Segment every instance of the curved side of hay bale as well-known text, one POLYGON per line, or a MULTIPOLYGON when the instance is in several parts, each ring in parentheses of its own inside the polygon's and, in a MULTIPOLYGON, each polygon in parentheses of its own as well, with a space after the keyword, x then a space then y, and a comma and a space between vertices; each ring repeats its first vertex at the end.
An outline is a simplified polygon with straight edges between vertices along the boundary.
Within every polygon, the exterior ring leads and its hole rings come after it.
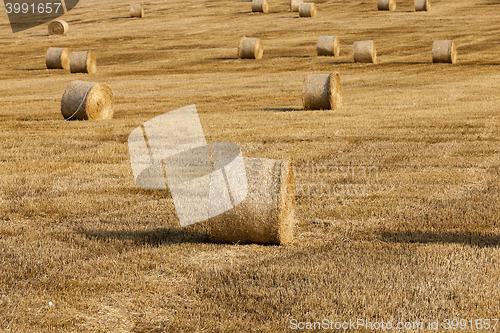
POLYGON ((69 27, 68 23, 63 20, 55 20, 50 23, 48 27, 48 31, 49 35, 64 35, 68 33, 69 27))
POLYGON ((353 47, 354 53, 354 62, 367 63, 377 63, 376 53, 376 49, 375 44, 373 40, 368 41, 361 41, 355 42, 353 47))
POLYGON ((337 72, 330 74, 314 74, 307 76, 304 82, 302 96, 304 110, 335 110, 340 108, 342 104, 342 92, 340 76, 337 72))
POLYGON ((252 7, 252 12, 259 12, 268 13, 269 9, 268 2, 268 0, 253 0, 252 2, 251 9, 252 7))
POLYGON ((143 18, 144 16, 144 8, 143 4, 132 4, 130 7, 130 17, 133 18, 143 18))
POLYGON ((81 52, 73 52, 70 57, 69 64, 71 73, 87 73, 92 74, 97 72, 96 63, 96 59, 93 51, 83 51, 81 52))
POLYGON ((295 185, 293 171, 290 160, 274 160, 255 158, 244 158, 248 187, 247 197, 238 205, 230 210, 209 220, 210 234, 212 242, 227 243, 287 244, 293 240, 294 216, 294 207, 295 185))
POLYGON ((432 54, 433 62, 436 63, 449 63, 453 64, 456 62, 457 54, 456 45, 455 41, 451 40, 436 40, 433 44, 432 54))
POLYGON ((303 0, 291 0, 290 3, 290 8, 291 12, 299 12, 299 8, 300 6, 303 2, 303 0))
POLYGON ((74 81, 66 88, 61 101, 61 113, 66 120, 95 120, 112 119, 113 115, 114 101, 114 94, 111 88, 105 84, 81 81, 74 81))
POLYGON ((316 16, 317 12, 316 6, 315 3, 302 3, 299 7, 299 17, 312 17, 316 16))
POLYGON ((46 55, 46 65, 47 69, 69 69, 69 60, 71 53, 70 49, 64 48, 49 48, 46 55))
POLYGON ((339 56, 339 42, 337 37, 335 36, 321 36, 318 38, 317 45, 317 52, 318 56, 339 56))
POLYGON ((261 59, 263 55, 263 44, 260 38, 250 38, 244 37, 239 41, 238 52, 238 57, 242 59, 261 59))
POLYGON ((378 3, 378 10, 381 10, 392 11, 396 10, 396 1, 394 0, 379 0, 378 3))
POLYGON ((429 11, 430 9, 430 0, 415 0, 415 11, 429 11))

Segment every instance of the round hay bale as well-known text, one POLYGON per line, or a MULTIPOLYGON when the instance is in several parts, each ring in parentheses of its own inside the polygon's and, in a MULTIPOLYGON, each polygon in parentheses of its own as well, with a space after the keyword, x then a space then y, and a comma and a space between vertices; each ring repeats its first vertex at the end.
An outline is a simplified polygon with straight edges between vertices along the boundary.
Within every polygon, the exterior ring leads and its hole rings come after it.
POLYGON ((339 42, 337 37, 335 36, 321 36, 318 38, 317 45, 317 52, 318 56, 339 56, 339 42))
POLYGON ((49 48, 46 55, 46 65, 47 69, 69 69, 69 60, 71 53, 70 49, 64 48, 49 48))
POLYGON ((73 52, 70 57, 70 61, 69 61, 71 73, 87 73, 91 74, 96 73, 96 59, 93 51, 83 51, 81 52, 73 52))
POLYGON ((260 38, 250 38, 244 37, 239 41, 238 52, 238 57, 242 59, 261 59, 263 55, 263 44, 260 38))
POLYGON ((335 110, 340 108, 342 104, 342 90, 340 78, 338 72, 328 74, 314 74, 307 76, 304 82, 302 96, 304 110, 335 110))
POLYGON ((429 11, 430 9, 430 0, 415 0, 415 11, 429 11))
POLYGON ((300 6, 303 2, 303 0, 291 0, 290 3, 290 8, 291 12, 299 12, 299 8, 300 6))
POLYGON ((317 11, 315 3, 302 3, 299 7, 299 17, 312 17, 316 16, 317 11))
POLYGON ((379 0, 378 3, 378 10, 392 11, 396 10, 396 1, 394 0, 379 0))
POLYGON ((252 0, 251 9, 252 7, 252 12, 259 12, 268 13, 269 9, 268 2, 268 0, 252 0))
POLYGON ((64 35, 68 32, 69 28, 69 27, 68 23, 63 20, 55 20, 50 23, 48 27, 48 31, 49 35, 64 35))
POLYGON ((370 41, 359 41, 354 43, 354 48, 353 46, 354 54, 354 62, 369 63, 375 63, 377 62, 376 55, 376 49, 375 44, 373 40, 368 40, 370 41))
POLYGON ((452 40, 436 40, 433 44, 432 54, 433 62, 436 63, 449 63, 453 64, 456 62, 457 54, 456 43, 452 40))
POLYGON ((111 88, 105 84, 80 81, 73 81, 66 89, 63 95, 61 103, 61 111, 65 120, 95 120, 112 119, 113 115, 114 99, 114 94, 111 88))
POLYGON ((144 16, 144 8, 143 4, 132 4, 130 7, 130 17, 133 18, 143 18, 144 16))
POLYGON ((283 244, 287 244, 293 241, 293 231, 295 224, 294 216, 295 210, 294 202, 295 192, 295 186, 294 175, 290 160, 274 160, 255 158, 244 158, 248 187, 248 192, 246 198, 234 208, 209 220, 210 235, 212 242, 223 243, 234 243, 283 244))

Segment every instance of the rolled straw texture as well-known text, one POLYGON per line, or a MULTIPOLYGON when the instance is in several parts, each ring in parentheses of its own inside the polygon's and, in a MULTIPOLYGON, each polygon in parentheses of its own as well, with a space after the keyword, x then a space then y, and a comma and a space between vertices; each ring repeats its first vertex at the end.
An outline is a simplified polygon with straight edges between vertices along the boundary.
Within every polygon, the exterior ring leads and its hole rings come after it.
POLYGON ((449 63, 453 64, 456 62, 457 54, 456 43, 452 40, 436 40, 433 44, 432 54, 433 62, 436 63, 449 63))
POLYGON ((69 60, 71 53, 70 49, 64 48, 49 48, 46 55, 46 65, 47 69, 69 69, 69 60))
POLYGON ((378 10, 381 10, 392 11, 396 10, 396 1, 394 0, 379 0, 378 3, 378 10))
POLYGON ((290 3, 290 8, 291 12, 299 12, 299 8, 300 6, 303 2, 303 0, 291 0, 290 3))
POLYGON ((263 44, 260 38, 250 38, 244 37, 239 41, 238 52, 238 57, 242 59, 261 59, 263 55, 263 44))
POLYGON ((317 45, 317 52, 318 56, 339 56, 339 42, 337 37, 335 36, 321 36, 318 38, 317 45))
POLYGON ((312 17, 316 16, 317 12, 316 6, 315 3, 302 3, 299 8, 299 17, 312 17))
POLYGON ((359 41, 354 43, 353 52, 354 50, 354 62, 369 63, 376 63, 377 61, 375 44, 373 40, 367 41, 359 41))
POLYGON ((66 89, 63 95, 61 103, 61 111, 64 118, 68 120, 97 120, 112 119, 113 115, 114 101, 114 94, 111 88, 105 84, 80 81, 73 81, 66 89))
POLYGON ((290 160, 274 160, 255 158, 244 158, 248 187, 247 197, 238 205, 230 210, 209 220, 210 234, 212 242, 227 243, 288 244, 293 241, 293 231, 295 223, 294 216, 295 208, 294 204, 295 190, 294 175, 290 160))
POLYGON ((73 52, 70 57, 70 69, 71 73, 87 73, 92 74, 97 72, 96 63, 96 59, 93 51, 83 51, 81 52, 73 52))
POLYGON ((251 5, 252 11, 253 12, 259 12, 268 13, 269 9, 268 2, 268 0, 253 0, 251 5))
POLYGON ((55 20, 50 23, 48 27, 48 31, 49 35, 64 35, 68 32, 69 28, 69 27, 68 23, 63 20, 55 20))
POLYGON ((415 11, 429 11, 430 9, 430 0, 415 0, 415 11))
POLYGON ((130 17, 133 18, 143 18, 144 16, 144 8, 143 4, 132 4, 130 7, 130 17))
POLYGON ((335 110, 340 108, 342 104, 342 90, 340 76, 337 72, 329 74, 314 74, 307 76, 304 82, 302 96, 304 110, 335 110))

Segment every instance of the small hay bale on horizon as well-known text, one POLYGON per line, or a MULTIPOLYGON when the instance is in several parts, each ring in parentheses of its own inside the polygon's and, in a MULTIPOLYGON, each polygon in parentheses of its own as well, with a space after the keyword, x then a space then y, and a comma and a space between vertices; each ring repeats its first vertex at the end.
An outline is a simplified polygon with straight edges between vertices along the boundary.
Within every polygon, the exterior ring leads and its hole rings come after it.
POLYGON ((451 40, 437 40, 433 42, 432 57, 433 63, 449 63, 453 64, 456 63, 457 53, 456 45, 455 41, 451 40))
POLYGON ((253 12, 257 12, 268 13, 269 11, 269 9, 268 0, 253 0, 251 5, 252 11, 253 12))
POLYGON ((49 35, 66 35, 69 29, 69 26, 67 22, 63 20, 56 20, 49 23, 48 27, 48 31, 49 35))
POLYGON ((339 42, 338 37, 334 36, 321 36, 318 38, 317 45, 317 55, 320 56, 335 56, 335 57, 339 56, 340 49, 339 48, 339 42))
POLYGON ((82 81, 74 81, 66 88, 61 101, 61 112, 65 120, 105 120, 113 118, 114 98, 113 90, 105 84, 82 81))
POLYGON ((302 3, 299 8, 299 17, 315 17, 317 13, 316 3, 302 3))
POLYGON ((415 0, 415 11, 429 11, 430 9, 430 0, 415 0))
POLYGON ((303 106, 304 110, 336 110, 341 108, 342 104, 342 90, 340 76, 338 72, 328 74, 312 74, 306 77, 304 81, 302 95, 303 106))
POLYGON ((67 48, 55 48, 53 47, 48 49, 46 56, 46 65, 47 69, 69 69, 69 62, 71 51, 67 48))
POLYGON ((396 1, 394 0, 379 0, 378 3, 378 10, 381 11, 395 11, 396 9, 396 1))
POLYGON ((303 0, 291 0, 290 3, 290 11, 293 12, 299 12, 300 5, 303 3, 303 0))
POLYGON ((143 18, 144 16, 144 8, 143 4, 131 4, 130 7, 130 17, 133 18, 143 18))
POLYGON ((254 38, 242 37, 239 43, 238 50, 238 57, 241 59, 261 59, 263 55, 263 44, 260 38, 254 38))
POLYGON ((375 44, 373 40, 369 40, 367 41, 359 41, 355 42, 353 47, 354 55, 354 62, 367 63, 377 63, 376 50, 375 44))

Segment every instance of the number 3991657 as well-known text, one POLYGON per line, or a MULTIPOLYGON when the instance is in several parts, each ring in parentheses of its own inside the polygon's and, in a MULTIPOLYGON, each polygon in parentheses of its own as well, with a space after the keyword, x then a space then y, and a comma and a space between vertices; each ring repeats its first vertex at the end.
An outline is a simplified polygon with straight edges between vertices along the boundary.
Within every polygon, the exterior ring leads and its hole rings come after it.
POLYGON ((41 3, 37 4, 31 3, 32 4, 26 3, 6 3, 5 5, 7 14, 15 13, 16 14, 22 13, 25 14, 45 14, 58 13, 61 7, 62 3, 41 3))

